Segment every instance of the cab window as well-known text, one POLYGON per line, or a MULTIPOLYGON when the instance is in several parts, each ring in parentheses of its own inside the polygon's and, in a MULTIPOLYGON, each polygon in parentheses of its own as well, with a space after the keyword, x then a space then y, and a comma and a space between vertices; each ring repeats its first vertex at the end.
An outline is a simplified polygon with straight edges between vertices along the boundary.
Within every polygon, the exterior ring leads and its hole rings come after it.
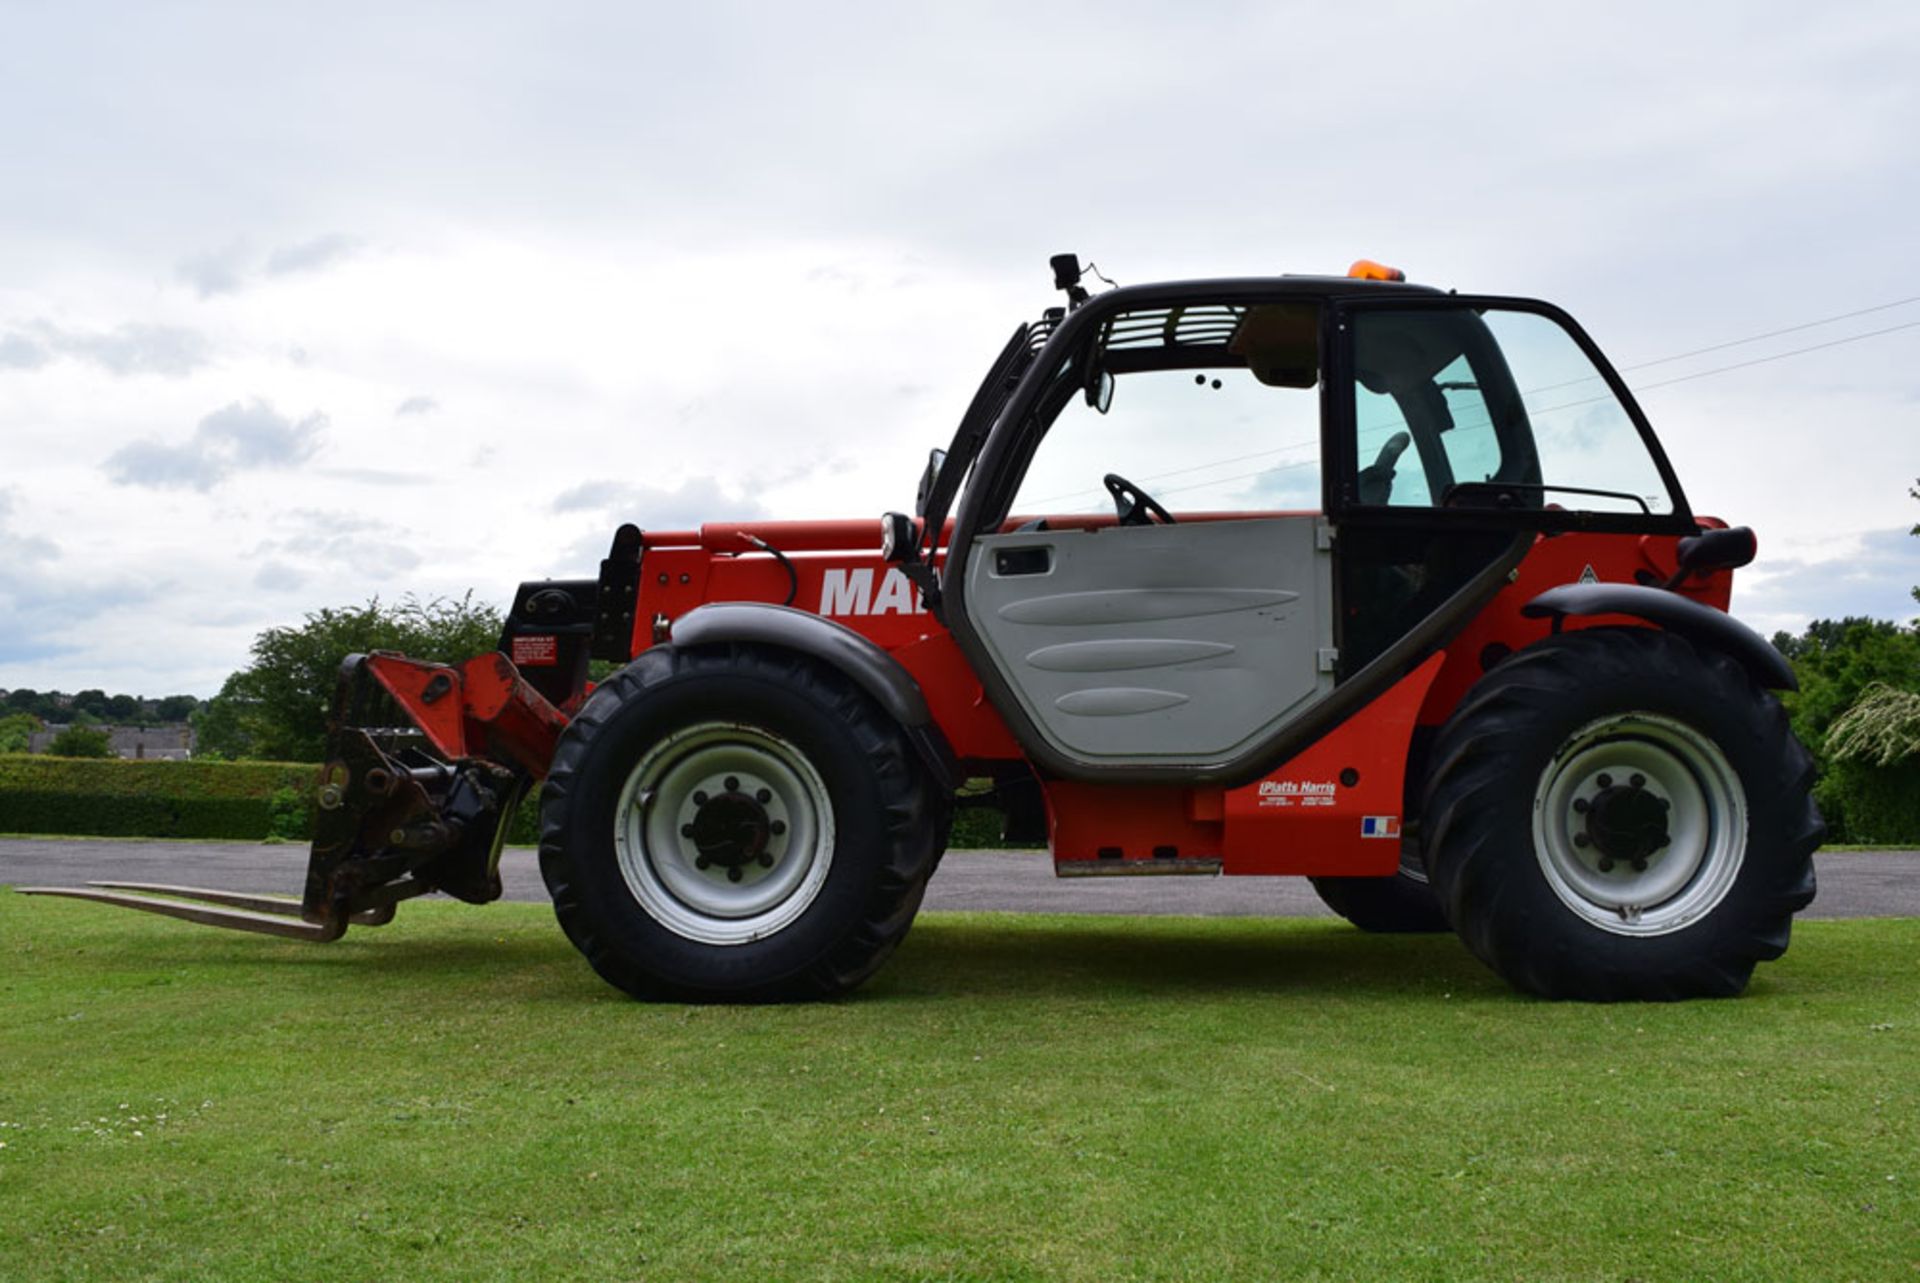
POLYGON ((1551 508, 1601 513, 1671 514, 1676 507, 1633 420, 1571 334, 1549 316, 1514 309, 1365 310, 1354 317, 1354 416, 1357 466, 1356 499, 1361 506, 1551 508))

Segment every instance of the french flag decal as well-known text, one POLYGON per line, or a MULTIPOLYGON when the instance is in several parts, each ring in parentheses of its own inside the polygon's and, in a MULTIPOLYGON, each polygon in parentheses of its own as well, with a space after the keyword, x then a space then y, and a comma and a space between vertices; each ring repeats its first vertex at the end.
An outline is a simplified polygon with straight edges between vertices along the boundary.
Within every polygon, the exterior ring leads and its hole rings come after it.
POLYGON ((1399 816, 1364 816, 1362 820, 1362 828, 1361 837, 1366 838, 1397 838, 1401 836, 1399 816))

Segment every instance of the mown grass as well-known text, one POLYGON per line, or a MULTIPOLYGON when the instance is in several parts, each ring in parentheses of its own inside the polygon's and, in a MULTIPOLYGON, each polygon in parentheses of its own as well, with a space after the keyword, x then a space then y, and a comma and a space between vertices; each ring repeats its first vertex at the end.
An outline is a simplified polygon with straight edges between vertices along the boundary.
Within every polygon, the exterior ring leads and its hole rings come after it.
POLYGON ((1612 1009, 1548 1004, 1515 997, 1448 938, 1370 938, 1334 922, 931 915, 871 986, 844 1003, 756 1010, 635 1005, 603 987, 566 944, 543 906, 405 905, 397 925, 323 948, 207 931, 89 906, 0 895, 0 1271, 6 1279, 508 1279, 1912 1279, 1920 1269, 1919 920, 1809 922, 1742 1001, 1612 1009))

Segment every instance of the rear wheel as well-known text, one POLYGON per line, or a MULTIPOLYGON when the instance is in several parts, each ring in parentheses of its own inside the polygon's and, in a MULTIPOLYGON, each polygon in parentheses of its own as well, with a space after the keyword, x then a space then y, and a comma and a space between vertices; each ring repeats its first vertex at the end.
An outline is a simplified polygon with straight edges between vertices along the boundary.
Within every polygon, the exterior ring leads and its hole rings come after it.
POLYGON ((1825 831, 1810 800, 1811 758, 1792 736, 1780 704, 1729 657, 1656 630, 1608 628, 1555 636, 1510 658, 1476 684, 1437 740, 1423 813, 1427 864, 1440 904, 1470 949, 1520 989, 1550 997, 1603 1000, 1731 996, 1743 990, 1755 965, 1786 950, 1793 915, 1814 897, 1812 853, 1825 831))
POLYGON ((1451 929, 1431 885, 1414 839, 1402 838, 1403 855, 1399 869, 1389 877, 1313 877, 1309 879, 1320 898, 1329 908, 1362 930, 1378 933, 1437 933, 1451 929))
POLYGON ((603 978, 639 998, 762 1001, 829 996, 850 990, 878 968, 904 935, 917 909, 944 833, 944 805, 897 726, 864 694, 804 656, 743 645, 694 651, 650 650, 598 689, 564 735, 542 797, 541 864, 561 925, 603 978))

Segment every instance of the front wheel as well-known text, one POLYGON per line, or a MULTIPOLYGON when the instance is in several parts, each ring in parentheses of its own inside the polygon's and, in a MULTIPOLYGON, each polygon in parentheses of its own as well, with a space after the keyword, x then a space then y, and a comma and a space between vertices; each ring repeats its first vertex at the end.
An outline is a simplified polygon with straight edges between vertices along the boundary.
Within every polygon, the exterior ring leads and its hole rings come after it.
POLYGON ((945 832, 945 806, 897 725, 857 688, 805 657, 765 648, 740 646, 687 651, 662 648, 639 657, 597 690, 564 734, 542 796, 541 867, 563 929, 603 978, 639 998, 767 1001, 839 995, 871 975, 899 943, 915 915, 945 832))
POLYGON ((1488 673, 1470 692, 1435 744, 1424 805, 1427 866, 1442 907, 1469 948, 1519 989, 1549 997, 1607 1001, 1737 995, 1757 963, 1785 952, 1793 914, 1812 900, 1815 887, 1811 857, 1825 830, 1810 799, 1812 759, 1792 736, 1781 705, 1728 656, 1649 628, 1600 628, 1556 636, 1517 654, 1488 673))

